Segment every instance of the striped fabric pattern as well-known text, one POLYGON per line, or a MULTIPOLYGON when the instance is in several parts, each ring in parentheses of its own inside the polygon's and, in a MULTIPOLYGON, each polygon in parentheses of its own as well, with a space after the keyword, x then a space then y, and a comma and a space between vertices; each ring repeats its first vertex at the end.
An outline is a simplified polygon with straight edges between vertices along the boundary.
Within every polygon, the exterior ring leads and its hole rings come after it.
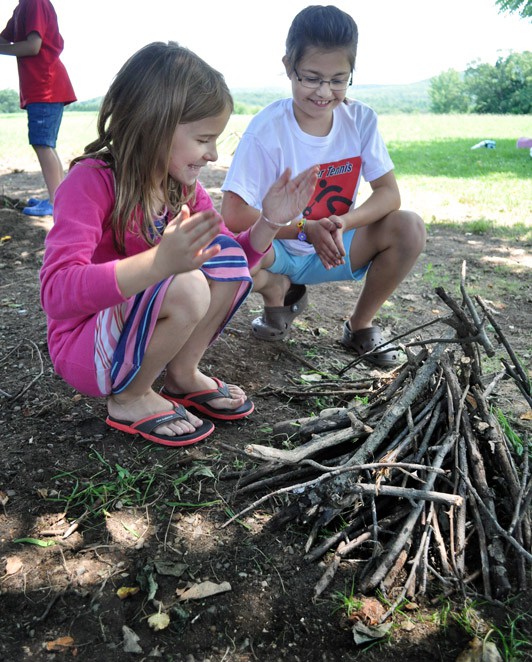
MULTIPOLYGON (((140 368, 146 349, 152 336, 167 289, 173 278, 172 277, 149 288, 115 307, 102 311, 98 314, 95 335, 95 366, 99 388, 103 396, 121 392, 131 383, 140 368)), ((245 253, 236 240, 225 235, 219 235, 212 243, 221 245, 222 251, 202 266, 201 270, 209 280, 223 282, 240 281, 240 285, 225 318, 211 341, 211 345, 241 305, 251 290, 252 282, 245 253)))

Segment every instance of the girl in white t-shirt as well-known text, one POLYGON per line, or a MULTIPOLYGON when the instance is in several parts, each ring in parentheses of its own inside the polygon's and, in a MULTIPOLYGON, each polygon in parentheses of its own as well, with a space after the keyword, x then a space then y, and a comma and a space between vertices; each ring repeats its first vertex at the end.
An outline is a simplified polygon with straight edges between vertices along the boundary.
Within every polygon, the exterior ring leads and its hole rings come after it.
POLYGON ((292 98, 272 103, 252 119, 238 146, 223 186, 222 214, 231 231, 242 231, 254 223, 260 213, 261 200, 271 183, 289 166, 295 174, 318 162, 320 171, 315 191, 301 217, 279 231, 271 249, 253 272, 255 290, 263 294, 264 312, 251 324, 257 338, 270 341, 281 340, 287 336, 293 319, 305 308, 307 297, 306 285, 332 281, 365 279, 358 301, 343 330, 343 344, 377 365, 390 366, 398 362, 398 350, 386 345, 380 328, 372 323, 384 303, 408 274, 426 244, 423 220, 413 212, 400 210, 400 196, 390 157, 377 127, 377 115, 365 104, 345 98, 351 84, 357 49, 358 33, 356 23, 348 14, 333 6, 308 6, 295 17, 289 30, 283 63, 292 85, 292 98), (361 176, 370 183, 372 193, 360 206, 354 207, 361 176))

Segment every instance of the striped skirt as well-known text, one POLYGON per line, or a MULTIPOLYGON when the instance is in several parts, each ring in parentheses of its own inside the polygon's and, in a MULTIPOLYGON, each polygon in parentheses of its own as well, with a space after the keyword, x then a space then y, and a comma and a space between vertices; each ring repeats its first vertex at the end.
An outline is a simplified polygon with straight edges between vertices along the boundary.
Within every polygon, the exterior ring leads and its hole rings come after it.
MULTIPOLYGON (((95 333, 95 363, 98 385, 102 395, 121 392, 131 383, 141 366, 144 354, 152 336, 166 292, 174 277, 170 277, 116 306, 102 311, 98 315, 95 333)), ((240 281, 240 285, 223 321, 211 341, 211 345, 216 339, 241 305, 251 290, 252 282, 245 253, 236 240, 225 235, 219 235, 211 244, 221 244, 222 250, 216 256, 204 264, 200 269, 209 280, 225 282, 240 281)))

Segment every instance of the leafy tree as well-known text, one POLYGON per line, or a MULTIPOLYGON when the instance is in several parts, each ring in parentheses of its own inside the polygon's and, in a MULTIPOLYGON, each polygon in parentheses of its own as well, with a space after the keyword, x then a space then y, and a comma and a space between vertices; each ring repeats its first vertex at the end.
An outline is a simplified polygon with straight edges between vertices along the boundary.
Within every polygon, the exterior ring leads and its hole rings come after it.
POLYGON ((16 112, 21 110, 20 107, 19 94, 11 89, 0 90, 0 113, 11 113, 16 112))
POLYGON ((453 113, 463 113, 468 111, 468 98, 463 80, 461 74, 457 71, 453 69, 448 70, 431 79, 430 83, 429 94, 431 102, 431 112, 442 114, 453 113))
POLYGON ((532 0, 496 0, 496 4, 500 7, 500 12, 504 12, 517 13, 523 18, 527 18, 532 17, 532 0))
POLYGON ((526 114, 532 112, 532 52, 526 51, 522 53, 512 53, 505 59, 499 58, 494 66, 487 64, 481 64, 475 67, 469 67, 466 71, 464 77, 465 88, 471 101, 472 112, 482 113, 505 114, 526 114))

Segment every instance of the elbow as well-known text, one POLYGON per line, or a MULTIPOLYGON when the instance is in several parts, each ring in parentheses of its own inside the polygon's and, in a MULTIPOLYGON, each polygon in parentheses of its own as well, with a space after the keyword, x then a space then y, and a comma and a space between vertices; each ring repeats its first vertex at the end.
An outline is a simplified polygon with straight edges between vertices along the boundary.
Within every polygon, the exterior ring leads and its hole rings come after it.
POLYGON ((238 195, 230 191, 224 192, 221 208, 221 214, 227 227, 234 233, 242 232, 248 229, 255 222, 257 215, 257 210, 251 207, 238 195))

